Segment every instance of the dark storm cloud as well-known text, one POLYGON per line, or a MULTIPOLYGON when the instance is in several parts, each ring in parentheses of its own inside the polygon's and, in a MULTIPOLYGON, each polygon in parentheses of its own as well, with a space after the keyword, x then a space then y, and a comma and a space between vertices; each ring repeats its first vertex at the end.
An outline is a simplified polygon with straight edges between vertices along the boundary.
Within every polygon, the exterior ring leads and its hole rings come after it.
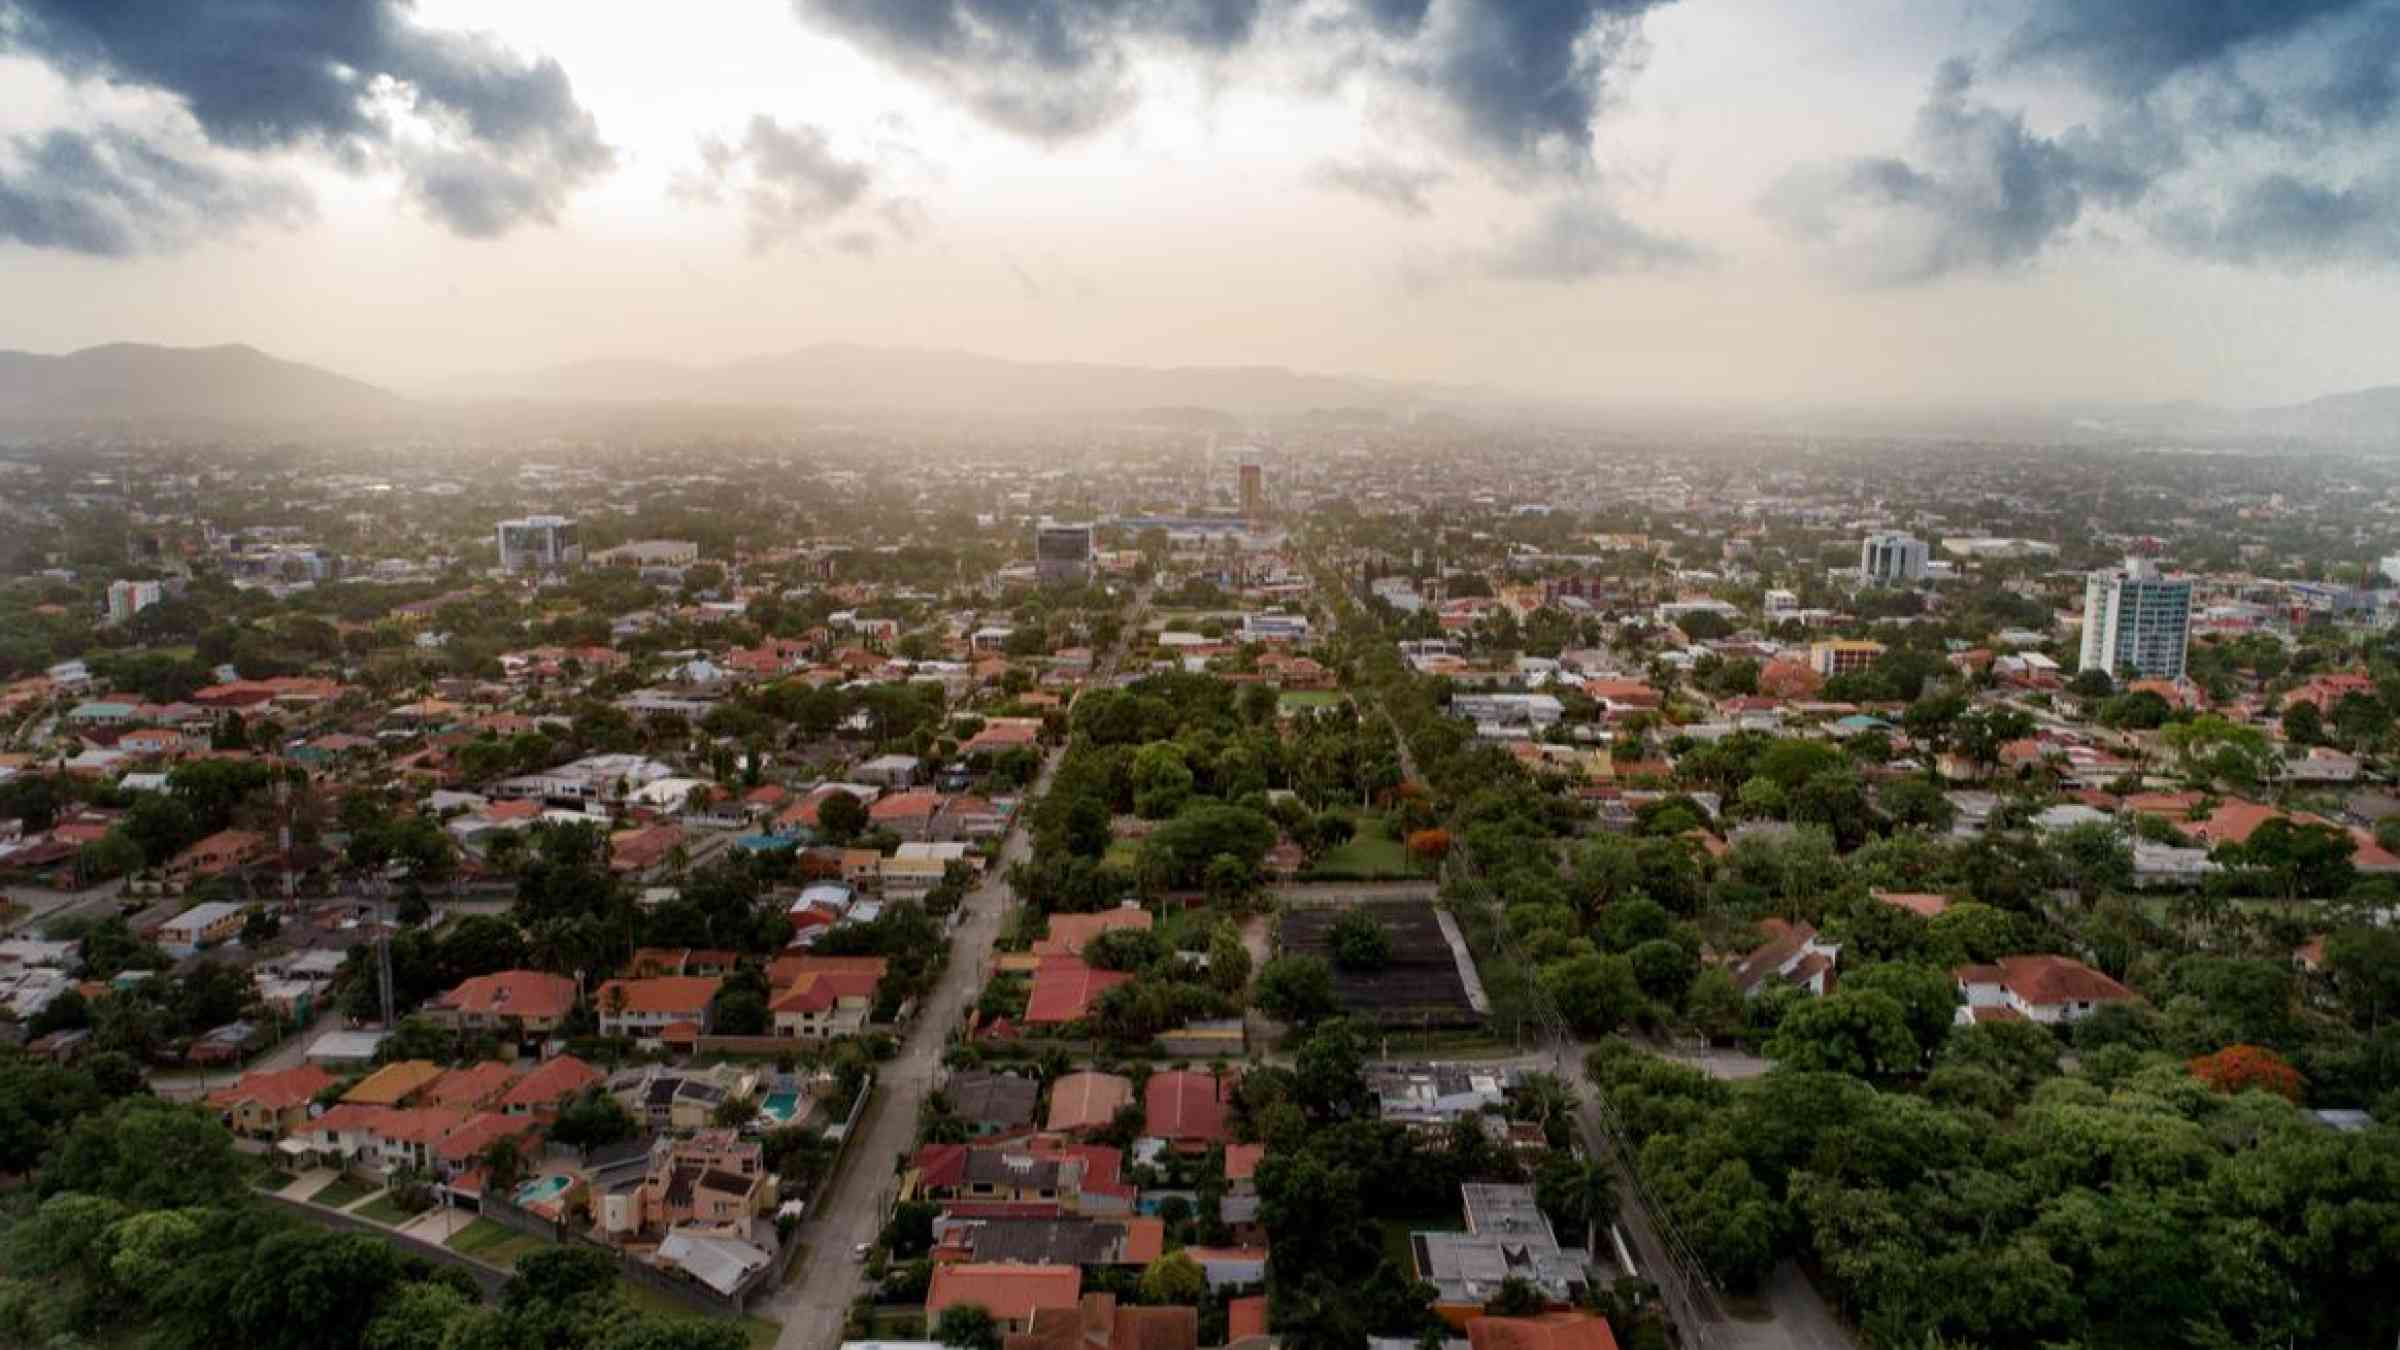
POLYGON ((1227 52, 1248 43, 1258 21, 1258 0, 881 0, 794 0, 802 17, 825 25, 881 57, 956 93, 982 118, 1017 135, 1052 143, 1097 131, 1131 107, 1135 97, 1128 68, 1130 44, 1143 41, 1175 42, 1203 52, 1227 52))
POLYGON ((2400 181, 2387 172, 2337 187, 2311 181, 2286 173, 2270 173, 2242 186, 2221 209, 2195 208, 2174 213, 2161 222, 2159 232, 2169 243, 2192 255, 2234 264, 2303 267, 2349 263, 2381 263, 2400 258, 2400 181))
POLYGON ((2104 135, 2081 131, 2053 139, 2030 132, 2022 114, 2000 110, 1972 97, 1974 74, 1966 62, 1945 62, 1917 117, 1913 157, 1863 157, 1839 166, 1804 170, 1786 177, 1770 192, 1767 207, 1793 234, 1837 247, 1852 274, 1880 284, 1921 282, 1964 270, 2005 270, 2031 262, 2080 219, 2088 205, 2128 206, 2139 201, 2181 153, 2172 135, 2153 135, 2139 120, 2125 119, 2104 135))
POLYGON ((17 138, 0 162, 0 238, 31 246, 113 257, 171 250, 207 231, 234 227, 256 220, 294 220, 308 214, 307 198, 297 187, 280 179, 235 173, 179 155, 124 133, 54 130, 40 136, 17 138))
MULTIPOLYGON (((751 249, 762 252, 811 233, 849 215, 867 200, 878 176, 871 165, 839 156, 822 129, 800 124, 786 126, 762 114, 752 118, 738 144, 716 138, 702 143, 700 171, 678 181, 676 195, 695 203, 716 204, 735 197, 743 210, 751 249)), ((893 240, 905 242, 920 236, 926 225, 924 209, 911 198, 895 198, 879 204, 873 213, 893 240)), ((853 226, 834 235, 829 242, 841 252, 862 256, 875 252, 883 240, 869 229, 853 226)))
POLYGON ((1436 169, 1415 168, 1380 157, 1370 156, 1355 160, 1333 160, 1319 166, 1316 180, 1325 186, 1354 195, 1406 217, 1422 220, 1432 213, 1429 191, 1447 180, 1448 175, 1436 169))
POLYGON ((1768 205, 1796 235, 1861 245, 1877 281, 1920 281, 1963 270, 2005 269, 2034 260, 2099 207, 2119 211, 2169 249, 2236 265, 2300 266, 2400 262, 2400 232, 2385 223, 2400 200, 2400 4, 2392 0, 2309 0, 2246 4, 2231 0, 2036 0, 2001 48, 2002 69, 2064 72, 2099 102, 2095 120, 2054 137, 2030 132, 2022 116, 1968 100, 1962 63, 1948 65, 1919 120, 1917 143, 1907 158, 1872 158, 1794 173, 1771 194, 1768 205))
POLYGON ((1649 231, 1628 220, 1611 205, 1597 199, 1569 199, 1549 206, 1526 231, 1506 241, 1480 259, 1480 271, 1499 279, 1553 283, 1579 282, 1601 277, 1681 270, 1707 263, 1708 254, 1687 241, 1649 231))
POLYGON ((1344 46, 1344 67, 1376 70, 1429 99, 1473 147, 1521 162, 1581 169, 1589 158, 1593 122, 1610 96, 1609 76, 1632 61, 1642 16, 1666 0, 1452 0, 1436 9, 1428 0, 1343 0, 1310 8, 1295 0, 793 0, 802 18, 825 26, 915 76, 949 90, 988 122, 1033 140, 1057 142, 1096 132, 1128 112, 1139 99, 1131 67, 1135 50, 1162 45, 1216 58, 1254 47, 1276 19, 1308 9, 1307 40, 1344 46), (1327 8, 1344 21, 1324 22, 1327 8))
POLYGON ((401 0, 0 0, 0 49, 32 57, 68 76, 158 91, 179 100, 214 145, 240 151, 324 150, 351 170, 396 159, 415 199, 434 219, 471 238, 495 235, 522 223, 552 221, 572 191, 613 167, 614 159, 556 61, 525 59, 483 36, 424 29, 401 0), (379 99, 394 94, 443 132, 440 150, 401 148, 379 99))

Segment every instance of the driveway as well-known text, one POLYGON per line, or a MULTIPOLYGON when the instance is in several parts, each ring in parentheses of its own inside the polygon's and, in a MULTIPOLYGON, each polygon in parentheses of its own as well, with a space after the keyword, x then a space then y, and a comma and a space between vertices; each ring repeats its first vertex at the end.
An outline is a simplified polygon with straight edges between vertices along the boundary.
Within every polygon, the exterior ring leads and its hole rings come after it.
POLYGON ((438 1245, 445 1244, 449 1238, 472 1223, 476 1216, 468 1211, 438 1205, 400 1225, 396 1230, 405 1235, 438 1245))

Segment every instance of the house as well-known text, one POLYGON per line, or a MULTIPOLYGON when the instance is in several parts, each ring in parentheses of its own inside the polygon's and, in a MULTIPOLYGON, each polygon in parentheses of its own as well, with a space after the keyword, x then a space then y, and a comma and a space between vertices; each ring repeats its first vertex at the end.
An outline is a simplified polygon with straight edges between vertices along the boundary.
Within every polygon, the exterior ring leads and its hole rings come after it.
POLYGON ((1963 1001, 1956 1018, 1961 1025, 1993 1020, 2026 1020, 2055 1026, 2081 1020, 2107 1004, 2139 1001, 2138 996, 2113 979, 2072 958, 2053 955, 2006 956, 1994 964, 1960 966, 1953 972, 1963 1001))
POLYGON ((1814 996, 1821 996, 1830 990, 1840 946, 1822 941, 1813 925, 1772 918, 1760 921, 1758 927, 1766 933, 1767 941, 1730 967, 1733 981, 1746 997, 1755 997, 1775 981, 1799 987, 1814 996))
POLYGON ((941 809, 942 797, 931 790, 915 789, 885 795, 871 804, 868 811, 871 828, 891 830, 904 841, 924 842, 930 840, 932 822, 941 809))
POLYGON ((1555 1311, 1527 1317, 1484 1316, 1469 1320, 1466 1327, 1471 1350, 1617 1350, 1618 1344, 1606 1319, 1584 1311, 1555 1311))
POLYGON ((960 843, 941 843, 913 841, 900 844, 893 855, 879 861, 878 875, 882 894, 890 898, 921 898, 943 881, 952 862, 966 862, 967 845, 960 843))
POLYGON ((756 1244, 698 1226, 671 1228, 656 1250, 653 1262, 663 1269, 679 1270, 724 1298, 735 1296, 774 1261, 774 1254, 756 1244))
POLYGON ((1033 943, 1031 950, 1037 956, 1080 957, 1091 941, 1106 932, 1124 929, 1147 932, 1153 928, 1154 915, 1136 902, 1113 909, 1081 914, 1054 913, 1048 917, 1046 936, 1033 943))
POLYGON ((1123 1154, 1117 1149, 1098 1145, 1067 1142, 1036 1136, 1018 1142, 930 1145, 913 1155, 903 1181, 902 1198, 927 1198, 960 1204, 1001 1204, 1052 1207, 1057 1211, 1095 1216, 1130 1215, 1137 1195, 1136 1188, 1123 1180, 1123 1154))
POLYGON ((220 875, 266 856, 272 848, 266 835, 250 831, 227 829, 208 836, 187 847, 167 864, 166 872, 178 882, 188 884, 192 879, 220 875))
POLYGON ((635 829, 615 832, 609 838, 609 867, 612 872, 622 874, 647 872, 665 864, 686 841, 686 832, 680 824, 664 822, 635 829))
POLYGON ((436 1141, 433 1148, 433 1162, 444 1176, 454 1176, 477 1168, 492 1148, 504 1140, 513 1141, 521 1157, 529 1160, 538 1157, 538 1142, 545 1123, 532 1117, 487 1111, 478 1113, 436 1141))
POLYGON ((1205 1153, 1211 1146, 1231 1142, 1225 1114, 1239 1079, 1233 1071, 1220 1075, 1194 1070, 1172 1070, 1153 1073, 1144 1084, 1145 1135, 1164 1139, 1180 1153, 1205 1153))
POLYGON ((1145 1307, 1121 1306, 1114 1294, 1092 1293, 1082 1296, 1079 1306, 1066 1308, 1039 1307, 1033 1312, 1027 1330, 1007 1335, 1002 1350, 1196 1350, 1198 1342, 1198 1309, 1189 1306, 1145 1307))
POLYGON ((762 1145, 725 1129, 704 1129, 685 1139, 662 1140, 655 1148, 640 1191, 641 1222, 644 1229, 672 1228, 680 1224, 743 1225, 771 1209, 775 1196, 774 1180, 764 1167, 762 1145))
POLYGON ((769 968, 770 986, 780 990, 769 1003, 776 1037, 804 1039, 828 1039, 862 1032, 872 1011, 888 962, 882 957, 839 957, 785 956, 777 959, 769 968))
POLYGON ((888 754, 868 761, 858 766, 853 772, 858 781, 887 789, 905 789, 919 782, 922 772, 922 762, 918 757, 904 754, 888 754))
POLYGON ((972 1305, 983 1307, 1009 1333, 1031 1332, 1036 1313, 1045 1310, 1080 1313, 1081 1275, 1080 1267, 970 1263, 936 1264, 925 1302, 925 1316, 930 1326, 951 1306, 972 1305))
POLYGON ((1268 1249, 1262 1246, 1254 1247, 1239 1246, 1215 1247, 1187 1246, 1182 1252, 1199 1265, 1212 1292, 1253 1287, 1264 1283, 1268 1249))
POLYGON ((235 1086, 209 1094, 208 1105, 219 1111, 225 1124, 237 1134, 254 1138, 280 1137, 301 1128, 307 1122, 309 1109, 317 1095, 338 1081, 330 1074, 312 1064, 284 1070, 248 1072, 235 1086))
POLYGON ((956 1115, 968 1124, 971 1134, 978 1137, 1015 1133, 1031 1128, 1037 1116, 1041 1083, 1033 1077, 978 1070, 955 1072, 941 1090, 956 1115))
POLYGON ((575 1004, 577 983, 570 977, 527 970, 511 970, 469 978, 429 1002, 423 1011, 435 1023, 459 1031, 492 1031, 521 1043, 550 1036, 558 1031, 575 1004))
POLYGON ((717 949, 656 948, 637 948, 629 964, 629 973, 637 977, 674 976, 720 976, 733 974, 739 962, 739 953, 717 949))
POLYGON ((407 1060, 386 1064, 350 1088, 340 1099, 345 1104, 392 1107, 407 1103, 444 1075, 444 1069, 428 1060, 407 1060))
POLYGON ((1257 1168, 1268 1150, 1264 1143, 1228 1144, 1224 1151, 1224 1170, 1225 1188, 1220 1198, 1219 1218, 1235 1231, 1236 1236, 1252 1242, 1263 1242, 1265 1237, 1256 1178, 1257 1168))
POLYGON ((705 1031, 712 1021, 714 1003, 723 980, 713 977, 676 976, 641 979, 612 979, 601 986, 595 998, 601 1034, 647 1040, 660 1040, 669 1029, 691 1028, 690 1035, 705 1031))
POLYGON ((1028 1026, 1057 1026, 1081 1021, 1089 1016, 1106 990, 1133 980, 1132 973, 1097 970, 1075 956, 1042 957, 1035 970, 1024 1021, 1028 1026))
POLYGON ((967 1213, 947 1212, 936 1221, 934 1260, 1090 1267, 1145 1266, 1163 1252, 1165 1240, 1165 1222, 1155 1217, 1098 1220, 1079 1216, 990 1214, 976 1211, 967 1213))
POLYGON ((495 1061, 484 1061, 447 1071, 423 1090, 418 1099, 425 1105, 483 1111, 495 1107, 501 1096, 517 1081, 518 1073, 511 1064, 495 1061))
POLYGON ((1583 1254, 1562 1249, 1530 1186, 1469 1182, 1460 1186, 1467 1232, 1416 1232, 1409 1235, 1416 1277, 1436 1286, 1435 1312, 1454 1327, 1468 1326, 1511 1278, 1528 1282, 1552 1305, 1571 1308, 1581 1302, 1585 1282, 1583 1254))
POLYGON ((605 1076, 592 1066, 570 1055, 562 1055, 545 1061, 513 1084, 499 1098, 499 1108, 510 1114, 530 1115, 544 1119, 555 1118, 562 1103, 605 1081, 605 1076))
POLYGON ((203 948, 216 945, 239 935, 247 918, 248 906, 232 902, 212 901, 195 906, 162 923, 157 932, 157 944, 171 955, 190 956, 203 948))
POLYGON ((1117 1112, 1132 1102, 1133 1091, 1130 1079, 1118 1075, 1085 1070, 1063 1075, 1053 1083, 1047 1129, 1053 1133, 1078 1134, 1104 1128, 1112 1122, 1117 1112))

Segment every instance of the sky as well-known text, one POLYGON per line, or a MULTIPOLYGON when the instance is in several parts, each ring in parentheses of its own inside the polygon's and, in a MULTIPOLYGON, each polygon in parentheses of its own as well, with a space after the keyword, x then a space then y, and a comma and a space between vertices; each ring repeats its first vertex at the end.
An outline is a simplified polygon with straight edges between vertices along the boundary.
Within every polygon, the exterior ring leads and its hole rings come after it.
POLYGON ((2400 0, 719 0, 671 6, 531 0, 0 0, 0 347, 53 352, 109 341, 244 343, 415 393, 457 377, 602 358, 735 359, 834 341, 1144 365, 1275 365, 1600 401, 2183 399, 2263 405, 2400 379, 2400 0))

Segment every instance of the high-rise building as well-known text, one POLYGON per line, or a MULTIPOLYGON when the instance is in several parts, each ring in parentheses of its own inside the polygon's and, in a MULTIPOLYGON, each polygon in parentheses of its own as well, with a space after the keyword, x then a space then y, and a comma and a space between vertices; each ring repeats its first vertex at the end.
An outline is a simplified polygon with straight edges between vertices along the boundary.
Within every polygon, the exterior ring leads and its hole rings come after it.
POLYGON ((1089 581, 1092 569, 1094 531, 1092 525, 1042 521, 1036 528, 1035 548, 1037 577, 1045 584, 1058 583, 1082 584, 1089 581))
POLYGON ((1926 577, 1929 551, 1925 542, 1910 535, 1896 533, 1879 533, 1867 537, 1862 544, 1860 571, 1861 579, 1870 584, 1895 585, 1921 581, 1926 577))
POLYGON ((1264 514, 1263 467, 1256 463, 1243 463, 1239 469, 1239 490, 1241 515, 1254 520, 1264 514))
POLYGON ((508 571, 547 570, 569 566, 582 562, 583 554, 578 525, 573 519, 552 515, 534 515, 521 519, 499 521, 496 532, 500 567, 508 571))
POLYGON ((163 587, 156 580, 146 581, 119 580, 111 583, 107 593, 108 615, 113 623, 124 623, 142 610, 158 603, 163 597, 163 587))
POLYGON ((2194 584, 2188 579, 2162 578, 2154 560, 2129 556, 2122 568, 2094 572, 2087 580, 2079 670, 2101 670, 2116 678, 2180 679, 2185 671, 2194 584))

